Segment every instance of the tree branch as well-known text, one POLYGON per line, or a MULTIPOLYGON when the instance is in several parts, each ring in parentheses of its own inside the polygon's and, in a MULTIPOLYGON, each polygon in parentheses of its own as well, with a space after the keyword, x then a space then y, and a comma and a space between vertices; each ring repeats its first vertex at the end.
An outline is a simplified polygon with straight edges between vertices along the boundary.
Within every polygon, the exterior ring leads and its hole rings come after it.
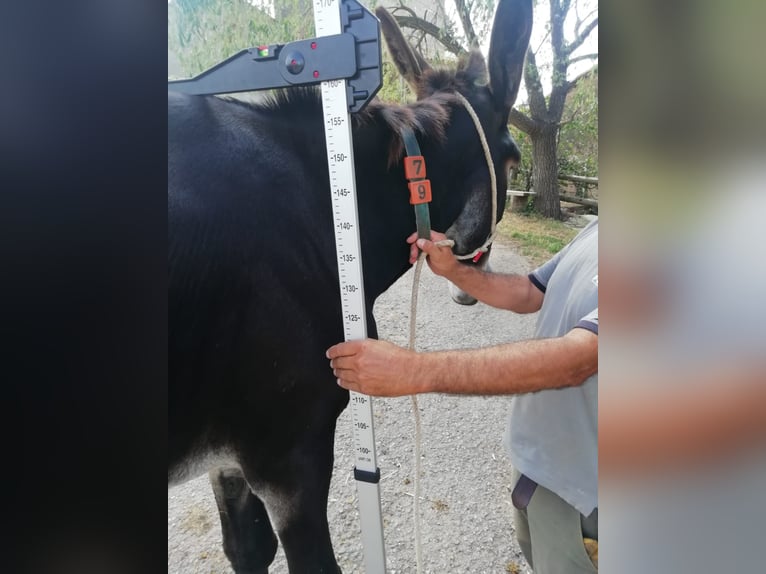
POLYGON ((547 108, 534 53, 529 49, 527 50, 526 61, 524 67, 524 80, 529 100, 530 114, 533 119, 544 119, 547 115, 547 108))
POLYGON ((416 15, 410 8, 404 6, 400 6, 391 10, 399 26, 421 31, 429 35, 438 41, 450 52, 458 56, 465 54, 466 51, 460 42, 450 33, 441 29, 434 24, 416 15), (401 16, 396 13, 400 11, 408 12, 412 16, 401 16))
POLYGON ((575 36, 578 36, 580 33, 580 29, 584 22, 589 18, 595 13, 599 10, 598 9, 597 7, 593 9, 587 14, 586 14, 584 18, 580 19, 579 16, 578 16, 575 28, 575 36))
POLYGON ((461 23, 470 47, 472 48, 479 48, 479 43, 470 16, 470 10, 466 4, 465 0, 454 0, 461 23))
POLYGON ((588 59, 597 59, 599 55, 598 53, 593 53, 589 54, 586 54, 582 55, 569 59, 568 64, 571 65, 579 61, 585 60, 588 59))
POLYGON ((550 27, 548 27, 545 35, 540 42, 538 46, 534 51, 535 54, 540 50, 550 35, 551 32, 550 27))
POLYGON ((565 54, 569 55, 582 45, 583 43, 598 24, 598 16, 592 20, 592 21, 588 23, 580 34, 578 34, 574 40, 566 46, 565 50, 565 54))
POLYGON ((509 115, 509 123, 523 132, 530 135, 538 130, 537 122, 516 109, 517 108, 512 108, 509 115))

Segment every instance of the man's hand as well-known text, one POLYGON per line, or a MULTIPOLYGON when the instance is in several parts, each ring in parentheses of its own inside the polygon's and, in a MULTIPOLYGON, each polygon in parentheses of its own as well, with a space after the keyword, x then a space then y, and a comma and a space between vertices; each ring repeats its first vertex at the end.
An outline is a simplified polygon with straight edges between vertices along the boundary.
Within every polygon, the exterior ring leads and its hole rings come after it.
POLYGON ((417 366, 418 356, 413 352, 384 341, 367 339, 337 344, 327 350, 326 355, 340 386, 349 390, 369 395, 394 397, 418 393, 417 366))
POLYGON ((459 268, 460 264, 452 251, 452 248, 447 246, 437 246, 436 242, 448 239, 447 236, 442 233, 431 230, 431 240, 419 239, 416 232, 407 238, 407 241, 410 245, 410 257, 409 261, 412 265, 417 261, 418 255, 418 248, 422 249, 428 256, 427 261, 430 268, 436 274, 449 279, 452 274, 459 268))

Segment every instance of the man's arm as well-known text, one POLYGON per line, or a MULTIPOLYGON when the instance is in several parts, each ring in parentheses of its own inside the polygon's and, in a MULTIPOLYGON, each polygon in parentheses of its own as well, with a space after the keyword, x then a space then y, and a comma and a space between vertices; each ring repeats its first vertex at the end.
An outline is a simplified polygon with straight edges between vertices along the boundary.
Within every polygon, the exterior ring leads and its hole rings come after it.
POLYGON ((339 385, 349 390, 376 396, 397 396, 431 392, 481 395, 514 394, 579 385, 598 370, 598 335, 585 329, 575 328, 562 337, 518 342, 481 349, 419 353, 407 350, 387 342, 368 339, 343 343, 331 347, 327 353, 339 385))
POLYGON ((406 240, 412 245, 410 262, 414 263, 418 256, 417 247, 421 248, 428 256, 428 264, 435 274, 445 277, 461 289, 483 303, 497 308, 509 310, 518 313, 531 313, 539 310, 542 305, 544 293, 533 284, 526 276, 511 274, 489 273, 472 266, 461 264, 455 257, 450 247, 437 245, 436 242, 447 238, 444 234, 432 231, 432 241, 418 239, 415 233, 406 240))

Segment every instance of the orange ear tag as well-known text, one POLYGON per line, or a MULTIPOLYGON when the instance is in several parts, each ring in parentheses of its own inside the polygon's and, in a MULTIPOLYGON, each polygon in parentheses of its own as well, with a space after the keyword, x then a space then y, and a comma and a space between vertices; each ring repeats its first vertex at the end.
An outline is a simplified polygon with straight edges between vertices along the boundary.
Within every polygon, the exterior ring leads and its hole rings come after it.
POLYGON ((432 197, 430 180, 424 178, 424 180, 409 182, 408 185, 410 192, 410 203, 414 205, 431 202, 432 197))
POLYGON ((426 178, 426 168, 423 156, 408 156, 404 158, 404 163, 405 177, 407 180, 422 179, 426 178))

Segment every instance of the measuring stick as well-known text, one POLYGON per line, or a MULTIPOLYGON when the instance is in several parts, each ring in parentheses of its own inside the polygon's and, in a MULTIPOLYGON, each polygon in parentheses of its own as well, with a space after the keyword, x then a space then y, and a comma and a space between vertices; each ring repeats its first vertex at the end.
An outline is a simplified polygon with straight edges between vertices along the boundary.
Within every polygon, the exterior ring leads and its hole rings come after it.
MULTIPOLYGON (((365 339, 367 331, 360 240, 356 195, 351 127, 346 80, 333 80, 320 83, 327 150, 344 331, 346 341, 365 339)), ((350 391, 350 404, 355 461, 354 473, 357 484, 362 539, 366 574, 385 574, 385 559, 379 487, 380 472, 376 460, 371 397, 350 391)), ((316 31, 318 37, 343 33, 339 0, 313 0, 316 31)))

